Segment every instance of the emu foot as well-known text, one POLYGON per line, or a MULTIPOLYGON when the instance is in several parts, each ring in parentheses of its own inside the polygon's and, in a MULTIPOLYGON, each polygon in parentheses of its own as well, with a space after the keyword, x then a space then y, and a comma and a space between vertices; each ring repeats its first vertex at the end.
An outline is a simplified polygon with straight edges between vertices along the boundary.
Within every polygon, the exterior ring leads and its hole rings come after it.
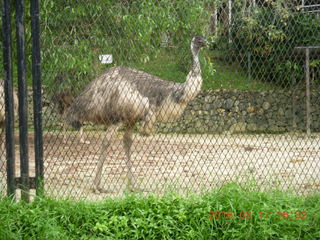
POLYGON ((140 186, 140 184, 137 184, 135 180, 133 184, 132 181, 130 184, 130 179, 127 184, 126 190, 129 192, 134 193, 148 192, 148 190, 147 189, 140 186))
POLYGON ((152 135, 154 131, 152 127, 145 125, 144 125, 140 131, 140 134, 143 136, 148 136, 152 135))
POLYGON ((94 186, 92 189, 94 193, 98 194, 103 193, 114 193, 114 191, 109 190, 111 189, 106 189, 99 186, 94 186))
POLYGON ((148 192, 150 191, 144 188, 138 187, 133 187, 135 188, 131 187, 127 187, 127 191, 133 193, 137 193, 148 192))
POLYGON ((151 135, 149 131, 149 133, 145 131, 141 131, 140 134, 142 136, 150 136, 151 135))

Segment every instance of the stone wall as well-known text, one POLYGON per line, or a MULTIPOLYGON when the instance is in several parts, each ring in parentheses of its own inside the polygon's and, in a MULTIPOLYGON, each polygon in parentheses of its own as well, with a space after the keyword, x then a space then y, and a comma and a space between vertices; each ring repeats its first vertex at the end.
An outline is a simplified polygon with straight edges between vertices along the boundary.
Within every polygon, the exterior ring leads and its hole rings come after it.
MULTIPOLYGON (((164 124, 157 124, 158 132, 201 133, 242 132, 269 132, 306 131, 306 99, 304 91, 253 91, 249 90, 245 91, 239 90, 207 90, 201 92, 194 101, 191 102, 180 120, 176 122, 164 124)), ((319 116, 320 118, 320 91, 313 91, 311 97, 311 114, 312 118, 311 127, 311 131, 320 131, 319 116)))
MULTIPOLYGON (((157 132, 168 133, 217 133, 228 132, 232 133, 241 132, 265 132, 270 133, 275 132, 306 131, 306 99, 304 90, 294 91, 275 91, 229 90, 207 90, 201 92, 194 101, 190 102, 183 115, 179 121, 168 123, 157 123, 157 132)), ((46 94, 43 94, 43 115, 44 127, 54 127, 62 124, 62 119, 56 112, 52 103, 46 94)), ((311 132, 320 132, 320 90, 311 92, 311 117, 312 115, 311 128, 311 132)), ((29 117, 30 127, 33 123, 32 100, 32 90, 29 88, 29 117)))

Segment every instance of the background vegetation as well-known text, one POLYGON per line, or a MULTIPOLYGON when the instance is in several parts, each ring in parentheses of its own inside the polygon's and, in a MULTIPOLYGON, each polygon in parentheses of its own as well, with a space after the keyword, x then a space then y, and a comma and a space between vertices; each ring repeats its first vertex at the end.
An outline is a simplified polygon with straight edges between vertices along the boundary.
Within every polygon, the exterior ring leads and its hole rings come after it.
MULTIPOLYGON (((180 0, 174 1, 163 0, 157 1, 148 0, 138 1, 101 1, 78 1, 78 5, 72 4, 68 1, 61 3, 54 1, 43 1, 43 20, 44 46, 50 46, 50 48, 43 48, 44 68, 52 71, 45 79, 45 83, 50 83, 57 73, 62 74, 65 82, 69 86, 77 87, 86 83, 100 72, 105 70, 106 66, 101 65, 98 59, 98 55, 104 53, 112 54, 114 59, 113 65, 128 65, 143 66, 162 56, 180 56, 174 61, 178 62, 178 73, 186 70, 190 62, 189 46, 192 35, 205 33, 205 29, 210 14, 205 7, 206 1, 184 1, 180 0)), ((210 75, 214 68, 202 57, 206 69, 205 74, 210 75)), ((163 70, 163 66, 158 66, 158 73, 163 70)), ((174 72, 171 80, 176 77, 174 72)), ((182 80, 178 77, 177 81, 182 80)))
POLYGON ((174 194, 170 194, 164 197, 129 195, 123 199, 106 199, 99 203, 77 202, 70 200, 53 200, 46 198, 38 198, 32 203, 20 202, 16 203, 7 198, 0 199, 0 235, 2 239, 132 239, 250 239, 320 239, 320 195, 305 197, 287 194, 275 191, 264 193, 256 192, 248 186, 244 188, 236 185, 229 185, 219 190, 199 196, 182 197, 174 194), (215 215, 212 220, 210 211, 233 212, 230 219, 225 215, 215 215), (308 214, 303 217, 298 211, 308 214))
MULTIPOLYGON (((237 59, 241 59, 241 66, 246 70, 251 65, 251 75, 256 79, 261 79, 266 82, 271 82, 276 85, 281 86, 287 86, 292 84, 293 77, 298 82, 304 79, 304 51, 299 51, 293 49, 298 46, 320 46, 320 23, 319 19, 315 13, 310 13, 299 10, 298 3, 294 4, 294 1, 265 1, 264 4, 254 8, 244 8, 242 4, 246 1, 235 1, 236 5, 234 11, 235 12, 231 34, 232 41, 229 45, 224 44, 225 51, 228 52, 227 56, 232 56, 237 59)), ((320 67, 319 61, 320 57, 320 52, 311 52, 311 71, 319 71, 320 67)), ((320 75, 318 75, 316 80, 320 83, 320 75)), ((220 42, 224 40, 221 37, 220 42)))
MULTIPOLYGON (((251 1, 239 0, 233 1, 232 10, 232 25, 228 26, 228 9, 226 0, 194 0, 190 1, 178 0, 171 1, 167 0, 76 0, 57 1, 41 0, 41 7, 42 77, 47 90, 52 92, 67 88, 77 92, 93 78, 111 65, 101 65, 98 58, 99 54, 113 54, 114 60, 113 65, 124 65, 133 66, 172 81, 183 82, 191 63, 189 46, 192 35, 204 34, 210 43, 209 48, 200 55, 203 68, 204 88, 266 89, 287 86, 291 83, 293 77, 298 81, 303 80, 303 53, 293 51, 294 46, 307 45, 320 45, 320 23, 316 14, 304 13, 297 8, 297 2, 288 0, 266 1, 253 7, 251 1), (214 30, 213 15, 215 7, 218 6, 218 28, 214 30)), ((26 36, 28 75, 30 80, 31 44, 29 4, 26 4, 26 36)), ((311 70, 319 73, 314 76, 316 80, 320 78, 320 55, 312 52, 311 70)), ((12 58, 16 58, 15 47, 12 58)), ((13 15, 13 33, 15 32, 13 15)))

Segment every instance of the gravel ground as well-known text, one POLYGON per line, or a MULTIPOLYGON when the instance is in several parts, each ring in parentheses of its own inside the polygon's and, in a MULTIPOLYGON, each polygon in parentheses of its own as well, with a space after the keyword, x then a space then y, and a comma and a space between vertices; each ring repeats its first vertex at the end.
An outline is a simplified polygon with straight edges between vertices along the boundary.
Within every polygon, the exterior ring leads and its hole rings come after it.
MULTIPOLYGON (((285 190, 291 189, 301 194, 313 193, 320 189, 320 151, 319 146, 320 134, 315 134, 309 137, 300 134, 258 135, 168 135, 159 134, 149 137, 135 135, 132 147, 132 159, 136 180, 136 188, 146 194, 151 193, 161 194, 168 191, 173 191, 185 194, 189 192, 198 192, 213 189, 230 182, 253 183, 262 191, 274 188, 285 190)), ((102 185, 111 192, 98 194, 92 191, 92 184, 96 166, 100 155, 100 147, 103 132, 85 135, 86 143, 81 143, 77 134, 63 136, 62 134, 46 133, 44 139, 45 187, 48 194, 57 197, 71 197, 77 199, 99 200, 106 196, 122 196, 126 190, 127 185, 125 156, 122 144, 122 136, 120 132, 113 141, 104 165, 102 185)), ((30 164, 31 176, 34 176, 34 160, 33 139, 30 135, 30 147, 29 152, 31 160, 30 164)), ((17 175, 20 169, 16 169, 17 175)), ((16 145, 18 155, 19 149, 16 145)))

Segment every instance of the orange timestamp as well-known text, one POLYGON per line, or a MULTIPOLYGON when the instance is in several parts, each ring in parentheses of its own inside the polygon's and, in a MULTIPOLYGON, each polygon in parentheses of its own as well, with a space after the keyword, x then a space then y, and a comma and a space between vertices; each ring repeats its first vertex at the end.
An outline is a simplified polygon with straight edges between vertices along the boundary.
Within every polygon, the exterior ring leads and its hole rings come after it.
POLYGON ((275 215, 281 218, 286 219, 299 219, 303 220, 307 219, 307 215, 308 215, 306 211, 264 211, 247 211, 241 210, 243 211, 236 212, 229 210, 231 211, 211 211, 209 212, 210 216, 207 218, 212 219, 236 219, 234 218, 241 219, 253 219, 251 218, 265 219, 269 218, 271 215, 275 215))

